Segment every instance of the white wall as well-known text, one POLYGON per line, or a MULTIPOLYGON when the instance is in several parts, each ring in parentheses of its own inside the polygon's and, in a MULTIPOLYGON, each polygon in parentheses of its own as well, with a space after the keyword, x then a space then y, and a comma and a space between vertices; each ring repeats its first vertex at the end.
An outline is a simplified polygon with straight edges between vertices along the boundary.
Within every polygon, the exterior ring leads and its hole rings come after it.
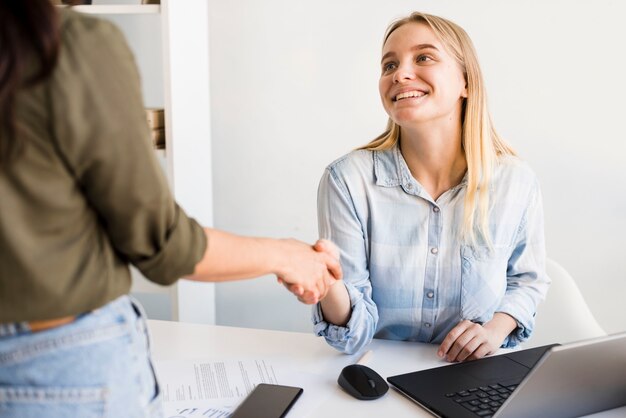
MULTIPOLYGON (((316 213, 316 188, 323 169, 331 161, 382 132, 386 119, 377 94, 379 52, 383 32, 390 21, 415 9, 449 17, 466 29, 475 42, 488 86, 492 112, 499 131, 534 168, 541 181, 544 194, 548 253, 572 273, 601 324, 610 332, 626 330, 626 257, 622 253, 626 248, 626 136, 623 125, 626 115, 626 55, 624 51, 626 3, 612 0, 544 1, 476 0, 435 1, 291 0, 210 0, 211 78, 215 226, 242 234, 279 237, 289 236, 312 242, 317 238, 316 213)), ((217 286, 217 318, 218 324, 305 331, 310 331, 309 310, 269 278, 217 286)))

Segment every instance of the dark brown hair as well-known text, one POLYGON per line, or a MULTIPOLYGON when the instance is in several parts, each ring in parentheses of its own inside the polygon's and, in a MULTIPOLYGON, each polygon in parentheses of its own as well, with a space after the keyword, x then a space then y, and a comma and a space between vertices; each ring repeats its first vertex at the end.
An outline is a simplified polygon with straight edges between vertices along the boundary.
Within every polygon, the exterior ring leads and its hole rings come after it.
POLYGON ((0 166, 4 165, 16 155, 20 144, 16 142, 16 127, 14 103, 16 94, 19 89, 33 85, 47 78, 52 72, 56 64, 59 48, 59 28, 56 8, 50 0, 1 0, 0 5, 0 166), (24 74, 26 61, 34 60, 38 65, 35 72, 26 79, 24 74))

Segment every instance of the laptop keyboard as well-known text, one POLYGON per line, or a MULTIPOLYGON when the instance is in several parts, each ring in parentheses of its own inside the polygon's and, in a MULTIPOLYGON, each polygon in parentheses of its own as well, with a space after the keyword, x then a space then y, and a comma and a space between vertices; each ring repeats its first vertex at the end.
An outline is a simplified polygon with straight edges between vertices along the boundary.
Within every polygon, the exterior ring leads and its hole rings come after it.
POLYGON ((489 418, 494 414, 510 395, 517 385, 513 385, 491 384, 492 385, 477 387, 444 395, 451 400, 463 406, 477 416, 489 418))

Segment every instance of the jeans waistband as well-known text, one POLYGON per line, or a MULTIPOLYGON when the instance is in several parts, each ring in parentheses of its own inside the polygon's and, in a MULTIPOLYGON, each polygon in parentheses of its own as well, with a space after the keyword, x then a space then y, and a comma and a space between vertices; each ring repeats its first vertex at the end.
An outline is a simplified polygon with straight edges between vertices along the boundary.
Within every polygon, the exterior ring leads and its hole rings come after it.
MULTIPOLYGON (((75 316, 78 318, 88 314, 95 314, 104 309, 109 309, 113 311, 118 311, 123 308, 126 304, 130 303, 138 316, 145 316, 141 306, 131 297, 127 295, 123 295, 101 307, 89 312, 75 316)), ((0 337, 16 336, 24 334, 28 334, 34 332, 29 322, 26 321, 0 324, 0 337)), ((66 324, 59 326, 63 326, 73 322, 71 321, 66 324)), ((46 329, 51 329, 55 327, 51 327, 46 329)))

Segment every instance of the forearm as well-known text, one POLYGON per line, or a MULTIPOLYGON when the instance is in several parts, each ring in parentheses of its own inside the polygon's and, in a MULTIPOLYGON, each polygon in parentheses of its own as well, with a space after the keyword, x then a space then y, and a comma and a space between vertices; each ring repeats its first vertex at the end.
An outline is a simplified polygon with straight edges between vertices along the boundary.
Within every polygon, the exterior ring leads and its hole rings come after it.
POLYGON ((268 274, 279 274, 282 268, 280 264, 281 240, 274 239, 245 237, 209 228, 204 228, 208 243, 203 258, 196 264, 193 274, 187 277, 191 280, 202 281, 227 281, 257 277, 268 274))
POLYGON ((324 319, 327 322, 339 326, 345 326, 348 322, 351 316, 351 305, 348 291, 343 283, 338 283, 331 287, 325 298, 320 301, 321 308, 324 319))
POLYGON ((515 319, 509 315, 505 313, 501 312, 496 312, 491 320, 486 323, 482 326, 495 334, 501 343, 513 330, 517 328, 517 323, 515 319))

